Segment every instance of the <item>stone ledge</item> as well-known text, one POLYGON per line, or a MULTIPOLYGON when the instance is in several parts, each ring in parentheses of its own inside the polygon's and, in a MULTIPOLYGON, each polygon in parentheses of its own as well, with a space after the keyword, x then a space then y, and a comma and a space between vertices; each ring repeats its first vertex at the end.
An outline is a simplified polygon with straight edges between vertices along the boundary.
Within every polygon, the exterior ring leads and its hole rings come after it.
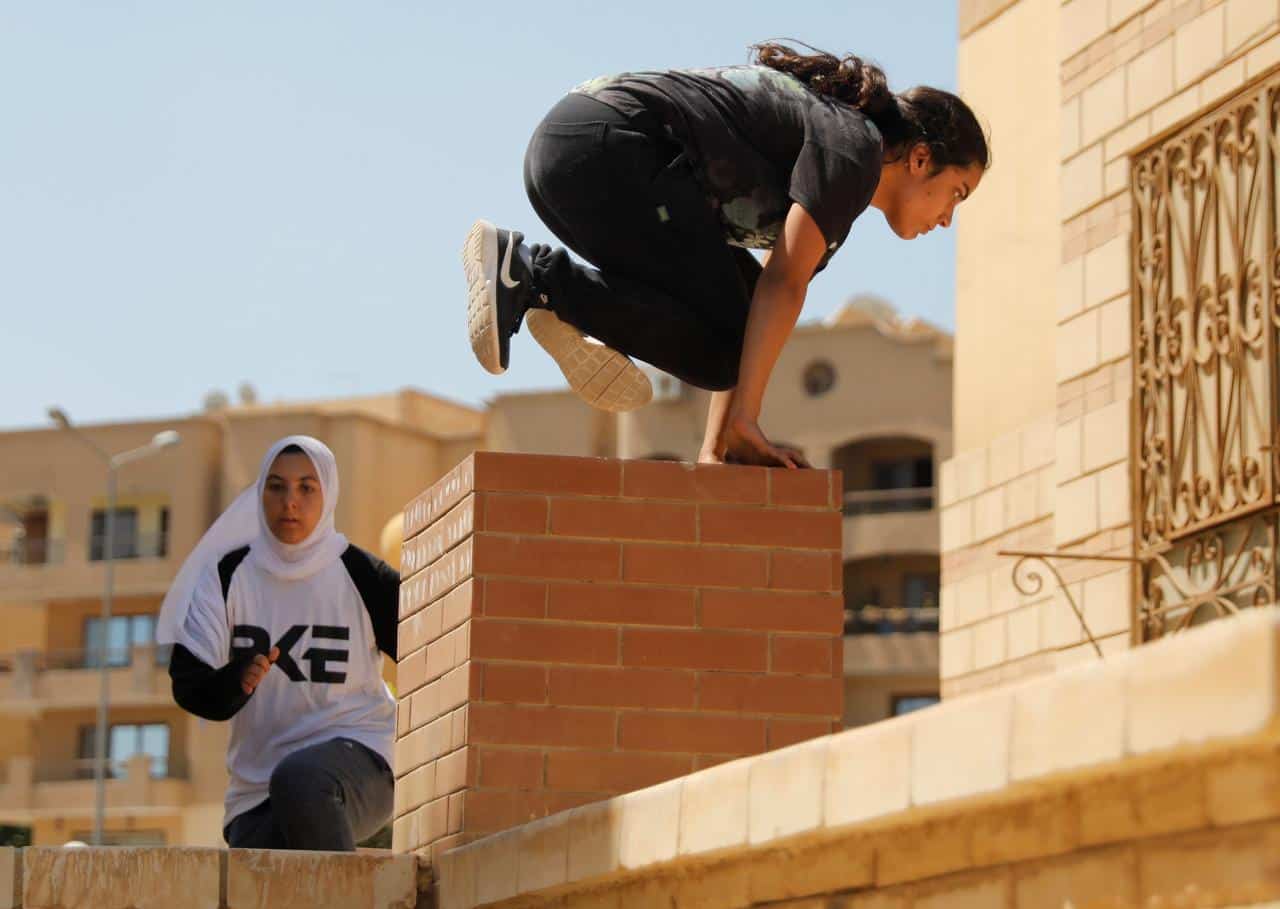
POLYGON ((433 887, 429 874, 423 875, 414 856, 377 852, 337 853, 166 847, 143 848, 125 847, 82 848, 30 847, 24 849, 0 848, 0 909, 268 909, 310 909, 339 905, 347 909, 415 909, 419 904, 419 892, 429 895, 433 887))
POLYGON ((892 886, 1004 862, 1029 860, 1107 843, 1204 829, 1237 815, 1246 802, 1256 805, 1250 818, 1280 818, 1280 788, 1272 778, 1280 747, 1276 694, 1280 684, 1280 611, 1272 606, 1094 663, 939 705, 917 713, 714 768, 625 796, 550 817, 526 837, 520 828, 447 852, 438 867, 441 909, 466 909, 489 904, 539 905, 572 892, 628 887, 676 876, 747 876, 750 902, 785 899, 842 889, 892 886))

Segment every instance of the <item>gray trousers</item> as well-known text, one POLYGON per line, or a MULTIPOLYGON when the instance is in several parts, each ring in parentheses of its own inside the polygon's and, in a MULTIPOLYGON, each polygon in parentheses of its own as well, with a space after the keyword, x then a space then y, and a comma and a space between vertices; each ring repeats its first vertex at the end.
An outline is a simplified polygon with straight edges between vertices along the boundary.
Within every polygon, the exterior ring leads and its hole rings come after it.
POLYGON ((231 848, 354 851, 355 845, 378 831, 390 818, 393 810, 394 776, 382 757, 363 745, 347 738, 337 738, 293 752, 280 762, 271 775, 268 800, 232 819, 224 831, 224 838, 231 848))

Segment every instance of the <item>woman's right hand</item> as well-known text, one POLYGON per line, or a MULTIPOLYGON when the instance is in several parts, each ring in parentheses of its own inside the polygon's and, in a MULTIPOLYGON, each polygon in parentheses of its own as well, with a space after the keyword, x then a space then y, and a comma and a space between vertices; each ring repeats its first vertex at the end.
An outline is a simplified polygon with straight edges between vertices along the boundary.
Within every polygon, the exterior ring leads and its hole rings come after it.
POLYGON ((247 666, 242 675, 241 686, 245 695, 251 695, 260 684, 278 658, 280 652, 278 647, 272 647, 268 655, 256 654, 252 662, 247 666))

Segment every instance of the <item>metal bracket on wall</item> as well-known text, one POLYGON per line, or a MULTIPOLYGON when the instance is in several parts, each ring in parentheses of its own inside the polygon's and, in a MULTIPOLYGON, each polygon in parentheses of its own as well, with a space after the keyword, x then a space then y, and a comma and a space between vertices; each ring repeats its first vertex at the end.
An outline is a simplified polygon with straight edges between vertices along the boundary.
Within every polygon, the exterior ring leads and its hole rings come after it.
POLYGON ((1118 562, 1139 565, 1141 560, 1132 557, 1010 550, 999 550, 996 555, 1019 558, 1013 567, 1012 578, 1015 588, 1025 596, 1034 596, 1043 590, 1044 582, 1041 574, 1033 570, 1020 574, 1027 562, 1040 562, 1052 573, 1088 639, 1100 659, 1104 658, 1100 646, 1088 627, 1082 611, 1072 595, 1068 586, 1057 569, 1049 560, 1054 559, 1085 561, 1118 562))

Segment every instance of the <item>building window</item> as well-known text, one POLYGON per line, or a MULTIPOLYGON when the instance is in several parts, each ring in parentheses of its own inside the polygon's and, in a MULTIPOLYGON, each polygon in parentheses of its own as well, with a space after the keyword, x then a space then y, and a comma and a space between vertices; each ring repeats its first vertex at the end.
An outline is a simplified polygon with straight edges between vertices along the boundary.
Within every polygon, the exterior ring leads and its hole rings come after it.
POLYGON ((834 386, 836 379, 836 371, 833 364, 826 360, 817 360, 808 364, 803 371, 803 383, 806 393, 812 397, 820 396, 830 391, 834 386))
MULTIPOLYGON (((112 555, 113 559, 130 559, 138 557, 138 510, 132 507, 121 507, 114 510, 115 519, 113 528, 112 555)), ((92 512, 90 535, 89 557, 90 561, 99 561, 104 559, 106 553, 107 509, 96 509, 92 512)))
MULTIPOLYGON (((107 743, 107 777, 122 778, 126 775, 129 760, 139 754, 146 755, 150 760, 150 777, 155 778, 166 778, 169 772, 169 726, 164 723, 144 724, 114 724, 109 727, 107 743)), ((80 776, 93 777, 93 763, 95 759, 96 725, 83 725, 79 731, 80 776)))
MULTIPOLYGON (((91 617, 85 620, 85 652, 84 666, 91 668, 101 667, 101 650, 103 643, 103 629, 106 628, 107 665, 111 667, 122 667, 131 664, 133 647, 143 646, 154 642, 156 617, 150 614, 129 616, 113 616, 105 625, 101 617, 91 617)), ((157 649, 156 662, 161 663, 161 655, 157 649)), ((163 660, 167 664, 167 648, 163 660)))
POLYGON ((880 490, 927 488, 933 487, 933 462, 931 457, 916 457, 886 461, 878 461, 873 463, 874 488, 880 490))
POLYGON ((894 716, 902 715, 937 704, 940 698, 936 695, 905 695, 893 697, 892 712, 894 716))
POLYGON ((1238 94, 1180 131, 1135 154, 1130 163, 1133 219, 1131 282, 1134 313, 1132 344, 1136 425, 1131 432, 1136 548, 1141 563, 1138 615, 1142 639, 1151 640, 1201 622, 1276 600, 1277 452, 1271 449, 1280 433, 1275 369, 1280 343, 1276 221, 1277 114, 1280 110, 1280 80, 1273 78, 1238 94))

